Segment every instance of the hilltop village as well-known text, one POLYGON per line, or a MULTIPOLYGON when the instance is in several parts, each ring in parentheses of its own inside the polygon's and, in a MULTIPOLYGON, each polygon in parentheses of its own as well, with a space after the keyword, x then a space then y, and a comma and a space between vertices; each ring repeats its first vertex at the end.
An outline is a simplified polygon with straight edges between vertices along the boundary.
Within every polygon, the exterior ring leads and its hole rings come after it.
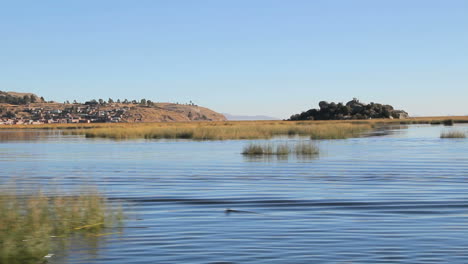
MULTIPOLYGON (((42 106, 33 106, 29 105, 22 107, 16 107, 18 108, 16 112, 7 111, 0 120, 0 124, 8 125, 33 124, 76 123, 101 123, 110 122, 114 123, 121 122, 124 115, 130 108, 129 106, 117 106, 111 109, 100 109, 99 105, 82 105, 78 104, 76 105, 66 106, 62 108, 40 105, 42 106)), ((4 113, 3 112, 0 108, 0 113, 4 113)))
POLYGON ((50 101, 46 102, 42 97, 40 98, 32 94, 25 94, 0 92, 0 125, 26 125, 49 124, 84 123, 155 122, 175 122, 198 121, 222 121, 226 120, 224 116, 209 109, 196 105, 191 102, 186 104, 172 103, 155 103, 150 100, 142 99, 140 101, 132 100, 115 101, 111 99, 105 101, 101 99, 97 100, 91 100, 84 103, 70 102, 59 103, 50 101))

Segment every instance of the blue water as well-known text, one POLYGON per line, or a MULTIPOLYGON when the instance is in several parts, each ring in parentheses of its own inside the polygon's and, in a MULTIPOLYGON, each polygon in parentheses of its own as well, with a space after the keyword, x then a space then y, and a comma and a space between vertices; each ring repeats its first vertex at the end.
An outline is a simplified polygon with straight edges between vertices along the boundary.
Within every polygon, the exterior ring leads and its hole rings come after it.
MULTIPOLYGON (((50 263, 400 263, 468 263, 468 143, 468 139, 439 139, 440 132, 453 129, 468 132, 468 125, 457 125, 452 127, 417 125, 401 129, 389 129, 387 135, 343 140, 315 141, 321 151, 318 156, 303 158, 291 156, 285 159, 269 158, 249 158, 241 155, 242 149, 250 141, 208 141, 204 142, 151 140, 114 141, 63 135, 59 132, 30 131, 31 135, 18 138, 0 135, 0 181, 4 183, 14 180, 23 191, 40 186, 61 186, 67 190, 83 184, 94 184, 114 202, 123 203, 127 216, 123 233, 103 237, 95 244, 77 242, 66 252, 56 252, 50 263), (238 210, 226 214, 226 209, 238 210)), ((305 140, 298 138, 274 140, 280 142, 305 140)))

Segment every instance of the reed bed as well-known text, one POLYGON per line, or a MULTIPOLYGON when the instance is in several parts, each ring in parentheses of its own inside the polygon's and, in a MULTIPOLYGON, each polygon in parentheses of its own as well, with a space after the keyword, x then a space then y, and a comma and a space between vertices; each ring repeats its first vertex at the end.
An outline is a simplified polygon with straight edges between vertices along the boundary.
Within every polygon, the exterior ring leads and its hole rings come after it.
POLYGON ((97 192, 84 193, 76 196, 47 196, 41 193, 26 196, 2 191, 0 195, 0 263, 17 264, 29 264, 46 263, 46 257, 54 247, 53 241, 66 239, 73 234, 80 233, 86 235, 97 235, 102 232, 104 228, 121 220, 121 211, 108 209, 104 197, 97 192))
POLYGON ((317 121, 226 121, 204 122, 185 122, 151 123, 101 123, 79 124, 53 124, 31 125, 0 125, 0 129, 41 129, 74 130, 82 130, 102 128, 110 128, 108 129, 119 128, 146 127, 148 126, 159 127, 175 127, 192 126, 196 124, 203 126, 220 126, 225 125, 234 126, 243 125, 247 126, 273 124, 281 125, 288 124, 292 125, 297 124, 367 124, 374 125, 397 124, 444 124, 449 125, 459 123, 468 123, 468 116, 436 116, 434 117, 418 117, 403 119, 377 119, 355 120, 339 120, 317 121))
POLYGON ((59 124, 37 125, 0 125, 0 129, 61 129, 65 134, 84 135, 89 138, 107 138, 119 140, 140 138, 145 139, 177 139, 210 140, 249 139, 269 139, 275 136, 290 135, 308 136, 312 139, 341 139, 355 137, 378 126, 396 124, 441 124, 468 123, 468 116, 458 117, 424 117, 401 119, 344 120, 314 121, 235 121, 201 122, 147 123, 103 123, 81 124, 59 124))
POLYGON ((302 142, 297 144, 296 144, 294 148, 295 154, 300 156, 301 155, 314 155, 319 154, 319 150, 317 146, 315 144, 302 142))
POLYGON ((276 145, 271 143, 264 144, 260 144, 252 143, 244 147, 242 154, 247 155, 288 155, 290 152, 290 147, 286 144, 280 144, 276 145))
POLYGON ((242 154, 245 155, 252 155, 256 156, 265 155, 274 155, 283 156, 291 154, 296 154, 297 156, 310 155, 315 155, 319 153, 319 150, 317 146, 311 142, 301 142, 296 144, 291 145, 287 143, 273 144, 275 143, 251 143, 244 147, 242 154))
POLYGON ((466 133, 465 133, 462 131, 450 131, 446 132, 442 132, 440 136, 440 138, 466 138, 466 133))
POLYGON ((181 139, 204 140, 254 139, 269 139, 276 136, 307 136, 313 139, 341 139, 358 136, 362 133, 372 129, 374 125, 365 123, 311 122, 295 122, 276 121, 272 122, 227 122, 205 123, 168 123, 138 124, 110 127, 106 127, 72 130, 64 132, 70 134, 84 135, 88 138, 95 138, 128 139, 140 138, 147 139, 181 139))

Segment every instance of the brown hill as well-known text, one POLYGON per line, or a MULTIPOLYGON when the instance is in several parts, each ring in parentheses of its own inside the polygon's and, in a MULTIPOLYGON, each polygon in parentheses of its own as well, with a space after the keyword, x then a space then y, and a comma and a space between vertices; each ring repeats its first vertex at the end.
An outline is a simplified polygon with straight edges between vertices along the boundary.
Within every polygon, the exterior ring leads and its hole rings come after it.
POLYGON ((179 122, 202 121, 223 121, 227 120, 224 115, 213 111, 207 108, 191 104, 158 103, 154 103, 150 101, 142 100, 140 104, 135 101, 131 103, 126 100, 126 103, 116 103, 110 100, 108 102, 92 100, 83 104, 79 103, 72 104, 68 103, 46 102, 40 97, 32 93, 8 92, 0 91, 0 119, 5 119, 37 121, 44 120, 60 122, 132 122, 179 122))
POLYGON ((40 97, 33 93, 23 93, 17 92, 7 91, 9 92, 5 92, 3 93, 8 94, 12 96, 19 97, 29 96, 33 96, 39 99, 40 97))
POLYGON ((155 103, 153 107, 142 107, 138 106, 132 107, 125 113, 122 121, 127 122, 177 122, 200 121, 223 121, 228 120, 221 114, 213 111, 207 108, 193 105, 185 105, 169 103, 155 103))
POLYGON ((0 119, 9 116, 13 116, 18 119, 29 119, 36 120, 44 118, 46 116, 53 116, 52 119, 58 119, 69 118, 63 113, 71 113, 72 116, 77 116, 89 113, 90 114, 96 115, 97 111, 112 113, 121 112, 122 114, 118 122, 179 122, 202 121, 223 121, 227 120, 223 115, 207 108, 194 105, 187 105, 168 103, 155 103, 150 106, 144 106, 137 104, 127 104, 119 103, 87 105, 83 104, 75 104, 47 103, 44 102, 40 103, 31 103, 23 105, 16 105, 0 103, 0 119), (79 108, 81 112, 74 113, 79 108), (55 111, 59 109, 62 113, 55 111), (39 110, 40 114, 36 114, 39 110))
POLYGON ((44 102, 43 99, 32 93, 28 93, 8 92, 0 91, 0 103, 4 104, 8 104, 21 105, 32 103, 44 102))

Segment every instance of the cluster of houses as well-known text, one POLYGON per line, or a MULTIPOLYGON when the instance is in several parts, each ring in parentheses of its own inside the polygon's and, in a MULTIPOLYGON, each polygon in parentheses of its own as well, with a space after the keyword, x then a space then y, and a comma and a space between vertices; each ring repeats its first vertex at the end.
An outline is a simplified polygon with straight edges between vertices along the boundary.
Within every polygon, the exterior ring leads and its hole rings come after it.
POLYGON ((102 123, 109 122, 116 123, 121 122, 125 112, 129 110, 129 107, 119 107, 111 109, 102 109, 98 106, 94 105, 78 105, 68 106, 62 109, 47 109, 40 107, 31 107, 27 106, 23 108, 17 108, 14 115, 10 114, 5 115, 5 113, 0 114, 0 125, 43 124, 83 123, 102 123))

